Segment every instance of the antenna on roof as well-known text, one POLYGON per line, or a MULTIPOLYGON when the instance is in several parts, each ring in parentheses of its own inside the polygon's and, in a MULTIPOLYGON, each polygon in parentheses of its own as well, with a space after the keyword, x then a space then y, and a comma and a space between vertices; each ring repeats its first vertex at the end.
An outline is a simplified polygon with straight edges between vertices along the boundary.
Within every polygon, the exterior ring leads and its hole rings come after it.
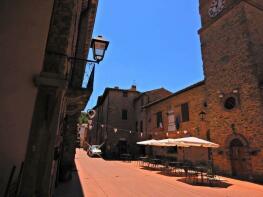
POLYGON ((137 86, 136 81, 137 80, 133 80, 133 83, 132 84, 137 86))

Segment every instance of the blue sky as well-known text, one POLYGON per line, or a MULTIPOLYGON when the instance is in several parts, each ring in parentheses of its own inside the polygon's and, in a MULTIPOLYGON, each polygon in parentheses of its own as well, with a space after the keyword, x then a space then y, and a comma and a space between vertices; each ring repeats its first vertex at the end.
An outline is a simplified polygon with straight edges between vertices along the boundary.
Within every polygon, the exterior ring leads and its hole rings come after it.
POLYGON ((162 87, 174 92, 190 85, 203 79, 203 74, 199 36, 197 31, 200 27, 200 19, 197 0, 167 0, 163 1, 159 0, 100 0, 99 3, 93 36, 102 35, 111 42, 106 53, 105 58, 96 68, 94 91, 86 109, 88 109, 94 106, 98 96, 102 94, 105 88, 117 86, 121 88, 127 89, 134 83, 139 91, 145 91, 157 88, 162 87))

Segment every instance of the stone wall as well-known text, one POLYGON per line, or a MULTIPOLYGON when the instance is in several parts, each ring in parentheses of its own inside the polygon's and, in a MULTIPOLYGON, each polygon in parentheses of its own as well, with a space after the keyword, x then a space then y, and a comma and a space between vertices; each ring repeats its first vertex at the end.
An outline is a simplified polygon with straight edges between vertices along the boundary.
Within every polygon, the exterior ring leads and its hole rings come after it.
POLYGON ((160 89, 156 89, 142 93, 139 97, 134 100, 135 116, 136 117, 135 122, 135 128, 137 125, 136 131, 138 131, 138 139, 141 139, 143 132, 144 128, 146 128, 146 114, 147 116, 145 109, 143 108, 144 106, 149 104, 166 97, 172 94, 172 93, 167 90, 163 88, 158 88, 160 89), (142 123, 142 127, 141 125, 142 123))
MULTIPOLYGON (((197 138, 207 139, 207 130, 205 122, 200 120, 199 113, 202 111, 206 111, 205 102, 205 86, 204 82, 200 82, 192 87, 188 88, 184 91, 176 93, 163 99, 159 102, 154 103, 151 105, 145 107, 146 114, 145 118, 146 126, 144 129, 143 135, 141 139, 155 139, 178 138, 192 136, 199 137, 197 138), (179 124, 179 128, 169 131, 168 128, 168 114, 173 114, 174 119, 178 117, 180 121, 179 124), (188 102, 189 110, 189 121, 183 122, 182 123, 181 105, 188 102), (157 116, 156 118, 158 112, 162 112, 162 117, 163 121, 161 129, 157 127, 157 116)), ((178 148, 178 153, 172 154, 167 153, 167 148, 154 148, 155 152, 152 154, 159 155, 170 157, 174 157, 178 160, 182 160, 186 159, 190 160, 194 162, 201 161, 207 161, 207 156, 208 154, 207 149, 183 148, 178 148)))
POLYGON ((116 88, 107 88, 102 96, 98 98, 98 102, 94 109, 97 111, 96 115, 93 121, 94 121, 93 127, 90 133, 92 143, 99 144, 106 142, 104 147, 104 152, 106 156, 119 157, 119 141, 127 141, 127 151, 133 155, 138 155, 138 147, 136 144, 140 135, 140 131, 136 127, 136 120, 138 123, 137 127, 139 127, 140 121, 144 121, 144 115, 143 111, 142 106, 171 94, 170 92, 162 88, 147 92, 142 94, 136 90, 136 86, 132 86, 132 88, 127 90, 116 88), (128 120, 122 120, 122 110, 124 109, 128 111, 128 120), (114 128, 118 128, 118 132, 114 132, 114 128), (122 94, 127 93, 127 98, 122 94), (104 124, 104 127, 101 127, 101 124, 104 124), (145 100, 141 103, 141 99, 145 100))
MULTIPOLYGON (((95 17, 94 13, 90 17, 82 19, 81 14, 83 13, 83 3, 86 1, 78 0, 67 0, 54 2, 52 17, 50 23, 44 63, 42 71, 35 79, 35 84, 38 88, 38 95, 33 116, 30 134, 21 185, 21 191, 20 196, 32 196, 36 195, 43 196, 51 196, 53 192, 55 182, 57 178, 57 165, 61 168, 59 171, 63 178, 64 174, 70 173, 74 165, 74 159, 77 135, 77 121, 81 111, 85 107, 82 103, 86 103, 92 91, 93 87, 90 89, 81 89, 81 83, 76 87, 68 89, 68 85, 71 84, 74 73, 70 71, 76 66, 75 62, 70 60, 68 57, 74 57, 77 53, 77 44, 83 43, 80 40, 84 39, 90 42, 92 34, 84 33, 85 35, 80 34, 79 29, 88 27, 93 30, 95 17), (75 97, 83 97, 85 101, 70 102, 75 97), (93 22, 84 27, 80 25, 80 18, 85 23, 93 22), (67 111, 74 107, 74 113, 67 111), (58 164, 61 158, 60 167, 58 164), (63 123, 65 126, 63 130, 63 123)), ((87 55, 89 51, 85 51, 81 55, 87 55)), ((97 1, 93 0, 94 5, 97 5, 97 1)), ((90 10, 86 5, 85 11, 90 10)), ((84 75, 83 67, 80 72, 84 75)))
MULTIPOLYGON (((221 145, 222 149, 218 152, 214 151, 214 160, 216 165, 220 167, 221 171, 229 175, 233 174, 233 162, 230 154, 234 154, 230 148, 231 140, 238 139, 243 142, 244 151, 243 156, 244 157, 240 163, 239 171, 246 171, 245 177, 254 178, 263 175, 263 155, 262 151, 252 155, 253 150, 262 150, 263 123, 262 118, 263 114, 262 101, 262 97, 259 86, 259 80, 262 72, 259 68, 262 63, 262 57, 258 54, 262 49, 262 39, 258 37, 262 29, 261 20, 263 11, 243 1, 237 2, 234 6, 230 6, 216 18, 212 20, 210 24, 207 23, 200 31, 200 34, 206 83, 207 103, 208 104, 207 117, 208 127, 211 133, 211 140, 221 145), (228 97, 233 97, 236 101, 236 105, 233 109, 229 110, 224 106, 228 97)), ((199 10, 203 20, 207 19, 206 5, 199 10)))
POLYGON ((110 126, 103 128, 104 132, 104 138, 106 137, 105 151, 108 156, 115 156, 115 157, 119 155, 118 144, 120 140, 127 141, 127 151, 134 154, 136 151, 134 147, 136 134, 135 132, 135 117, 133 101, 140 94, 136 91, 127 91, 127 97, 124 97, 123 94, 124 91, 120 90, 110 90, 105 100, 105 104, 103 105, 104 113, 104 117, 105 117, 102 121, 106 124, 110 126), (122 110, 127 110, 128 114, 127 120, 122 120, 122 110), (118 132, 114 132, 113 128, 118 128, 118 132), (131 129, 132 133, 129 132, 131 129))
POLYGON ((46 44, 48 35, 51 16, 52 12, 53 0, 38 1, 30 0, 18 1, 2 0, 0 3, 0 23, 1 27, 0 44, 0 57, 1 61, 0 72, 0 89, 1 93, 0 112, 0 156, 1 160, 0 165, 0 196, 4 195, 3 193, 7 186, 8 179, 11 173, 12 167, 16 167, 15 175, 12 180, 16 180, 20 170, 21 165, 25 158, 33 112, 37 95, 37 87, 34 86, 33 80, 34 76, 39 74, 43 68, 43 64, 46 44))

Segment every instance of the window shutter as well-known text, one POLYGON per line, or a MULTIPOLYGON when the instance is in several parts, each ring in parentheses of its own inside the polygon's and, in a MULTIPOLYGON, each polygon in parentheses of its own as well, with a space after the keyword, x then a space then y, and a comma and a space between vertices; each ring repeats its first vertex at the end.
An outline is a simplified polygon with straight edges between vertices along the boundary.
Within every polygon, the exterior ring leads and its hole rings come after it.
POLYGON ((162 128, 163 124, 162 126, 163 119, 162 121, 162 112, 159 112, 156 114, 156 118, 157 128, 162 128))
POLYGON ((188 103, 185 103, 181 105, 181 110, 182 118, 182 122, 186 122, 189 121, 189 108, 188 103))
POLYGON ((169 111, 168 114, 168 131, 175 131, 176 130, 175 123, 175 119, 174 112, 173 111, 169 111))

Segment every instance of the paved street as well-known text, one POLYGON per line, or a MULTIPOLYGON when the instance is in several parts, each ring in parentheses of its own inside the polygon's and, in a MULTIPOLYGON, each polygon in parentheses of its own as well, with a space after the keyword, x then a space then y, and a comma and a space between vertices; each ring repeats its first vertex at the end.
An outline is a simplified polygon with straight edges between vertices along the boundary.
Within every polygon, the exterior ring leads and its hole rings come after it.
MULTIPOLYGON (((225 188, 202 186, 195 186, 179 181, 180 177, 166 176, 157 171, 142 169, 134 163, 129 163, 118 161, 106 161, 100 158, 89 158, 85 152, 81 150, 77 150, 77 154, 75 159, 79 177, 84 196, 93 197, 102 197, 106 196, 113 197, 128 197, 132 196, 141 197, 167 197, 171 196, 190 197, 231 197, 263 197, 263 186, 243 181, 233 180, 235 179, 224 178, 226 183, 230 185, 225 188)), ((69 192, 66 193, 70 196, 69 192)))

